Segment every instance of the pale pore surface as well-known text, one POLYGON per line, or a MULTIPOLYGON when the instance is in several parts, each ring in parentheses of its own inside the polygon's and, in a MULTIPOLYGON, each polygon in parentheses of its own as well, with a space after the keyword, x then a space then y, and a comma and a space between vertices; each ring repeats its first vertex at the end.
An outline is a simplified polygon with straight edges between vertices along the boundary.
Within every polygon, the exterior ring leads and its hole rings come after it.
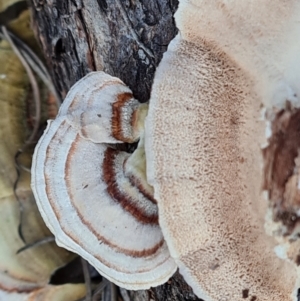
POLYGON ((180 271, 199 297, 207 301, 243 301, 245 293, 249 300, 269 301, 274 300, 289 301, 296 300, 297 277, 296 268, 291 264, 278 258, 273 250, 276 244, 273 238, 266 235, 264 231, 264 218, 267 202, 261 198, 261 182, 262 162, 260 146, 264 141, 264 123, 260 119, 261 101, 253 92, 253 85, 245 73, 241 72, 229 58, 209 45, 198 41, 198 46, 184 41, 178 35, 171 43, 157 71, 153 87, 148 114, 145 125, 145 143, 148 181, 154 188, 159 208, 159 221, 171 254, 179 266, 180 271))
POLYGON ((287 1, 275 0, 214 0, 181 0, 178 10, 175 15, 176 23, 184 40, 196 43, 198 39, 203 39, 215 45, 224 52, 241 67, 245 68, 253 77, 259 79, 254 86, 262 97, 261 101, 268 108, 274 106, 283 108, 287 99, 296 107, 300 107, 300 38, 300 0, 287 1))

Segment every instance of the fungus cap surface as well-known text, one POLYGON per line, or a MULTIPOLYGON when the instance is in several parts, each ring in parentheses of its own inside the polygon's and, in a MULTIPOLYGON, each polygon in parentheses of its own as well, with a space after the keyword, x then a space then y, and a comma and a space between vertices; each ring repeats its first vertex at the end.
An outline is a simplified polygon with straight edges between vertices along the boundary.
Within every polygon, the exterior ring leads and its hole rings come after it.
MULTIPOLYGON (((144 289, 164 283, 176 271, 176 265, 170 256, 158 223, 157 204, 143 191, 144 186, 135 186, 128 175, 135 176, 134 168, 130 168, 130 154, 102 142, 115 142, 114 132, 112 126, 117 117, 118 133, 123 132, 119 129, 128 128, 131 132, 140 133, 140 124, 131 121, 135 118, 132 107, 138 109, 129 89, 121 81, 101 72, 90 74, 74 86, 62 106, 56 119, 50 122, 35 150, 32 171, 32 187, 41 213, 50 230, 54 233, 58 244, 84 257, 105 277, 122 287, 130 289, 144 289), (112 111, 117 104, 119 114, 106 116, 102 111, 112 111), (82 120, 93 120, 97 114, 101 114, 101 122, 82 123, 82 120), (97 125, 95 129, 90 128, 86 131, 81 131, 87 124, 97 125), (107 81, 112 85, 107 92, 107 81), (90 100, 94 102, 92 108, 88 105, 90 100), (85 112, 88 118, 79 118, 85 112), (131 97, 122 97, 129 92, 131 97), (139 128, 131 131, 133 125, 139 128), (121 117, 124 112, 128 118, 121 117), (92 84, 89 90, 86 86, 92 84), (91 98, 85 98, 88 93, 91 98)), ((141 143, 138 149, 143 156, 143 147, 141 143)), ((127 137, 117 143, 127 142, 127 137)), ((145 163, 142 157, 140 162, 145 163)))
MULTIPOLYGON (((263 162, 261 146, 267 142, 265 135, 265 121, 261 116, 261 110, 264 105, 269 109, 284 107, 285 100, 291 96, 290 92, 300 90, 294 84, 300 73, 294 73, 282 51, 276 49, 278 38, 269 37, 275 52, 273 57, 266 57, 266 53, 260 51, 268 39, 250 38, 250 33, 239 29, 251 27, 247 20, 235 13, 241 11, 245 3, 234 1, 181 1, 176 16, 176 21, 180 32, 170 44, 156 72, 145 127, 145 142, 148 182, 153 186, 159 209, 159 222, 170 251, 186 281, 191 285, 198 297, 208 301, 251 300, 296 300, 299 283, 297 268, 289 261, 278 257, 276 253, 277 240, 265 233, 264 225, 268 204, 262 195, 263 173, 263 162), (277 95, 278 74, 282 75, 284 70, 284 89, 277 95), (243 52, 244 46, 238 39, 240 35, 250 48, 243 52), (226 4, 238 6, 230 11, 226 10, 226 4), (271 61, 276 61, 276 70, 272 70, 271 61), (227 22, 219 22, 218 14, 227 22)), ((289 26, 299 32, 300 10, 293 12, 285 7, 291 14, 289 26)), ((290 43, 293 51, 300 49, 297 40, 290 43)), ((273 22, 270 17, 262 31, 271 27, 273 22)), ((299 94, 290 101, 299 105, 299 94)), ((263 1, 264 13, 267 17, 267 1, 263 1)), ((299 7, 300 1, 292 1, 295 8, 299 7)), ((291 35, 284 40, 291 41, 291 35)), ((277 10, 282 10, 277 2, 277 10)), ((255 21, 254 15, 249 22, 255 21)))

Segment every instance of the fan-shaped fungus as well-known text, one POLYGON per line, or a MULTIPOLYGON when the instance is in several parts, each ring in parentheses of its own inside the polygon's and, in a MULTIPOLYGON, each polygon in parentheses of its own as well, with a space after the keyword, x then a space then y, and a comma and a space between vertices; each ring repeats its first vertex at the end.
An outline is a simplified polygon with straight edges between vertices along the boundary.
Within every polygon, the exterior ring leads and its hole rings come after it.
POLYGON ((147 110, 147 106, 139 104, 133 97, 129 89, 118 79, 101 72, 90 74, 72 88, 62 106, 56 119, 50 122, 36 148, 33 160, 32 179, 32 186, 39 208, 46 223, 55 235, 58 244, 79 254, 90 262, 103 275, 120 286, 132 289, 148 288, 165 282, 176 271, 176 266, 169 253, 158 223, 157 206, 146 180, 140 181, 141 173, 145 175, 145 166, 140 169, 135 167, 135 162, 139 161, 145 164, 142 138, 137 149, 132 155, 124 151, 118 150, 104 142, 133 142, 143 134, 143 123, 139 119, 147 110), (131 155, 135 158, 132 163, 131 155))
POLYGON ((285 3, 278 1, 187 1, 181 0, 175 19, 180 32, 170 45, 156 73, 152 90, 148 114, 145 125, 145 144, 148 182, 154 187, 154 195, 158 203, 160 224, 171 255, 179 266, 180 271, 199 297, 207 301, 234 300, 297 300, 297 290, 299 283, 296 267, 290 262, 277 257, 278 253, 277 240, 265 233, 264 225, 268 204, 262 196, 262 185, 264 181, 262 147, 268 142, 265 136, 266 121, 272 123, 277 112, 285 108, 287 100, 292 106, 300 107, 300 43, 298 38, 300 34, 300 1, 285 3), (266 113, 263 119, 261 113, 264 106, 266 113))

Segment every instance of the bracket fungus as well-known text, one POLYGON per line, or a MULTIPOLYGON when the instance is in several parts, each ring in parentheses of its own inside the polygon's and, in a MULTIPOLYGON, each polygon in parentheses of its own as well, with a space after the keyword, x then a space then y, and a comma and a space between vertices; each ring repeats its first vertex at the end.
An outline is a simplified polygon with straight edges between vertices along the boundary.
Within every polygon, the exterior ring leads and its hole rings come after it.
POLYGON ((147 109, 132 98, 131 93, 121 81, 102 72, 90 74, 72 88, 56 119, 49 124, 35 151, 32 186, 44 219, 54 233, 59 244, 82 255, 106 277, 123 287, 134 289, 144 288, 162 283, 170 277, 178 265, 181 273, 197 295, 207 301, 247 300, 252 301, 296 301, 299 285, 299 245, 297 233, 299 210, 299 131, 298 119, 300 104, 300 16, 300 1, 270 1, 181 0, 175 18, 179 33, 171 42, 156 72, 144 129, 143 122, 147 109), (139 145, 132 155, 111 144, 138 141, 139 145), (282 213, 292 213, 293 224, 291 229, 282 218, 282 213))
MULTIPOLYGON (((253 300, 297 300, 297 290, 300 284, 299 271, 288 255, 293 243, 279 236, 271 220, 270 208, 278 207, 281 203, 284 192, 275 194, 292 175, 299 149, 299 119, 286 119, 286 126, 275 132, 278 113, 286 110, 286 103, 299 113, 300 98, 300 1, 221 1, 181 0, 175 17, 179 33, 170 44, 155 74, 148 114, 145 124, 145 143, 148 182, 153 186, 159 209, 159 221, 171 255, 179 266, 179 270, 198 296, 206 301, 253 300), (273 197, 269 202, 265 199, 262 187, 273 197), (284 178, 282 183, 273 181, 279 178, 284 178), (272 139, 275 134, 283 139, 272 139), (288 137, 290 129, 293 133, 288 137)), ((293 182, 294 190, 299 190, 298 180, 293 182)))
POLYGON ((84 257, 104 276, 122 287, 133 289, 147 288, 164 283, 175 271, 177 267, 170 255, 158 224, 158 215, 156 202, 152 195, 154 190, 147 184, 145 172, 145 157, 143 143, 143 120, 147 110, 147 105, 138 103, 133 97, 131 91, 118 79, 101 72, 93 72, 73 86, 60 109, 57 118, 49 123, 35 150, 32 172, 32 187, 41 213, 50 230, 54 233, 58 244, 84 257), (141 137, 137 150, 132 155, 111 144, 134 142, 141 137), (137 161, 142 166, 136 166, 137 161))

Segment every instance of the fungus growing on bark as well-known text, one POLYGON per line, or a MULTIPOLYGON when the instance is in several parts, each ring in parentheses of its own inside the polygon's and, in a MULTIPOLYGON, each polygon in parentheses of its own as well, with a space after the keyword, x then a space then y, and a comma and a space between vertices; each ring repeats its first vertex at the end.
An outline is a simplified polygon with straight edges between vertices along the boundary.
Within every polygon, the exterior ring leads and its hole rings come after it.
MULTIPOLYGON (((171 43, 156 72, 145 125, 145 144, 148 183, 154 188, 154 196, 158 204, 160 225, 171 254, 185 279, 199 297, 207 301, 252 300, 297 300, 297 291, 299 279, 296 267, 290 260, 282 260, 290 255, 283 254, 286 249, 278 246, 279 238, 265 234, 265 216, 268 211, 268 202, 263 198, 262 185, 264 181, 262 147, 272 142, 265 137, 265 123, 274 124, 278 111, 286 109, 286 101, 299 112, 300 102, 300 42, 296 37, 300 37, 300 2, 295 0, 285 4, 279 1, 187 1, 181 0, 175 18, 179 33, 171 43), (263 107, 267 113, 261 118, 263 107)), ((294 159, 300 149, 296 144, 288 177, 294 173, 298 177, 294 159)), ((298 206, 298 195, 293 192, 293 203, 298 206)), ((291 134, 298 137, 298 129, 291 134)), ((274 183, 271 175, 270 181, 274 183)))
POLYGON ((69 94, 56 120, 50 123, 35 152, 32 184, 43 217, 61 245, 82 255, 106 277, 123 287, 137 289, 157 285, 168 279, 176 267, 168 252, 164 239, 180 271, 199 297, 207 301, 227 301, 231 300, 268 301, 273 300, 296 301, 299 284, 298 272, 294 260, 299 266, 299 244, 293 227, 280 229, 273 224, 278 217, 286 228, 284 221, 277 213, 286 209, 299 216, 299 157, 297 116, 300 105, 300 43, 297 38, 300 34, 300 0, 291 0, 288 6, 280 1, 234 1, 182 0, 175 18, 180 32, 169 46, 155 76, 144 133, 143 118, 147 109, 133 99, 131 93, 120 80, 105 75, 93 73, 75 85, 69 94), (139 146, 132 155, 106 144, 138 141, 140 137, 139 146), (263 196, 263 188, 269 192, 269 204, 263 196), (287 174, 276 173, 280 165, 287 174), (158 205, 160 230, 158 224, 156 201, 158 205), (282 238, 287 232, 289 240, 282 238))
POLYGON ((143 135, 143 124, 139 117, 147 112, 147 105, 141 105, 133 97, 130 91, 121 81, 102 72, 90 74, 73 86, 62 106, 56 119, 50 122, 35 150, 32 168, 32 187, 41 213, 47 225, 54 234, 59 245, 79 254, 87 260, 104 276, 120 286, 131 289, 147 288, 164 283, 176 271, 176 266, 169 253, 158 223, 157 205, 153 198, 151 189, 141 175, 146 179, 145 167, 136 168, 134 161, 145 165, 142 137, 136 151, 132 155, 105 143, 133 142, 143 135), (131 156, 135 158, 132 163, 131 156))
POLYGON ((138 140, 144 125, 144 118, 147 111, 147 105, 143 105, 134 98, 131 91, 120 79, 110 76, 103 72, 92 72, 76 83, 70 90, 59 113, 59 117, 63 116, 71 126, 79 132, 81 136, 90 140, 96 143, 132 143, 138 140))

